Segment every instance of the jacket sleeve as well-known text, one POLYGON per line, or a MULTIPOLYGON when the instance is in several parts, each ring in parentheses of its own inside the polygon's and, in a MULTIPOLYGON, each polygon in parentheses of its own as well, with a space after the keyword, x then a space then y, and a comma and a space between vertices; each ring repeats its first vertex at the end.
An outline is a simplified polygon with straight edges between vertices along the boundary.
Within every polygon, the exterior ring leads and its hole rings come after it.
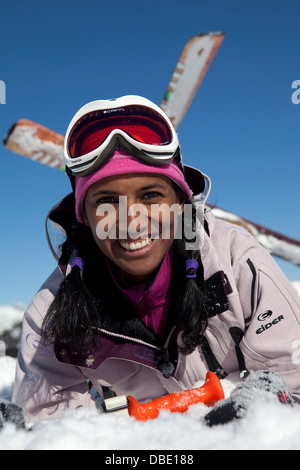
POLYGON ((300 298, 297 292, 287 279, 271 256, 260 246, 252 236, 244 235, 245 241, 240 250, 241 255, 235 265, 235 276, 244 312, 246 327, 246 332, 240 344, 240 348, 244 356, 246 365, 249 370, 269 369, 280 374, 286 381, 296 402, 300 403, 300 298))
POLYGON ((53 298, 51 291, 52 284, 57 277, 57 272, 37 294, 32 301, 24 315, 21 344, 17 362, 15 383, 13 392, 12 401, 24 409, 29 421, 42 420, 52 418, 58 418, 66 408, 76 408, 80 406, 94 406, 94 403, 88 391, 88 386, 86 378, 78 367, 61 363, 56 359, 53 348, 44 344, 40 335, 40 330, 44 315, 53 298))

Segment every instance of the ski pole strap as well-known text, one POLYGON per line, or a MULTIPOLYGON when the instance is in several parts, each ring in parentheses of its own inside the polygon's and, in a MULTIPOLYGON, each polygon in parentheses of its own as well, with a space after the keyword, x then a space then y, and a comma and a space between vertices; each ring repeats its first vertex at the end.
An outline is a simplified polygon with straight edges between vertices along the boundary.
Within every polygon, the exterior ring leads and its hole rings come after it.
POLYGON ((250 373, 247 369, 245 364, 245 360, 242 352, 239 346, 240 343, 244 335, 244 332, 238 327, 232 327, 228 330, 233 339, 235 344, 235 349, 238 363, 240 371, 240 379, 244 379, 248 377, 250 373))

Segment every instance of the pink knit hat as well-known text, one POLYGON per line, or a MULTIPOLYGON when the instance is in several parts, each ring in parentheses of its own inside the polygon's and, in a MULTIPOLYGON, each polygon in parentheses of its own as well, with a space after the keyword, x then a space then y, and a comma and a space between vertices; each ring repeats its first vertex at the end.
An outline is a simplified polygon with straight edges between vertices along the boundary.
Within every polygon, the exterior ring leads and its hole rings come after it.
POLYGON ((186 181, 182 172, 175 162, 159 166, 154 166, 148 165, 128 154, 122 150, 116 150, 112 158, 102 167, 95 172, 85 177, 75 177, 75 185, 76 217, 79 222, 83 223, 81 211, 85 194, 89 187, 96 182, 105 178, 117 175, 135 173, 143 173, 163 175, 169 178, 176 183, 177 183, 190 200, 192 196, 192 192, 186 181))

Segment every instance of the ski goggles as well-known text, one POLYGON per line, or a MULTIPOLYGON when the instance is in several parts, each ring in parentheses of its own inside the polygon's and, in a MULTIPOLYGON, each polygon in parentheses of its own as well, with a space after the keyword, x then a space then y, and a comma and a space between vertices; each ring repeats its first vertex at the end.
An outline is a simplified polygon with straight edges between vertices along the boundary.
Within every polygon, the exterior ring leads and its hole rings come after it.
POLYGON ((132 155, 151 165, 157 166, 169 163, 176 157, 178 163, 182 166, 180 149, 177 134, 171 122, 163 111, 151 101, 138 96, 125 96, 120 98, 111 100, 94 101, 82 107, 75 115, 70 123, 65 137, 64 148, 64 158, 66 167, 75 176, 86 176, 93 172, 105 163, 119 146, 132 155))

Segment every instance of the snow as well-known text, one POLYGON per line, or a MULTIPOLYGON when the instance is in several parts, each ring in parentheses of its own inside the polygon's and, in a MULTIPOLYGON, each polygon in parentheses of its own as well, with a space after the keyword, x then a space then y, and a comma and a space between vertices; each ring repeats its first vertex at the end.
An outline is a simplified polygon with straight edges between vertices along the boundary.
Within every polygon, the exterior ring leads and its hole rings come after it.
MULTIPOLYGON (((0 450, 95 450, 114 451, 131 450, 172 451, 215 450, 219 449, 236 450, 252 450, 256 449, 273 450, 300 450, 300 407, 292 408, 275 401, 265 401, 257 400, 250 409, 246 418, 225 425, 209 428, 201 421, 209 409, 203 404, 194 405, 184 414, 172 414, 166 411, 160 413, 157 419, 141 423, 132 418, 111 414, 98 414, 96 410, 82 408, 78 410, 67 410, 60 419, 34 423, 30 432, 23 430, 17 430, 13 424, 7 423, 0 432, 0 450)), ((0 360, 0 398, 11 400, 15 372, 16 358, 4 355, 0 360)), ((12 321, 11 326, 19 322, 22 308, 17 305, 9 307, 0 307, 0 331, 4 329, 2 321, 7 325, 7 316, 3 312, 10 312, 12 321)), ((221 381, 227 398, 238 381, 237 375, 232 375, 221 381)), ((194 385, 201 386, 202 382, 194 385)))
POLYGON ((24 305, 19 303, 16 303, 12 305, 0 306, 0 334, 2 334, 6 331, 10 331, 16 324, 22 321, 23 315, 25 310, 25 306, 24 305))
MULTIPOLYGON (((201 418, 208 410, 203 404, 193 405, 185 415, 171 413, 166 411, 162 412, 157 419, 145 422, 139 422, 132 418, 110 414, 104 415, 89 409, 69 410, 64 413, 61 419, 35 423, 29 432, 18 430, 11 424, 6 424, 0 433, 0 450, 139 450, 200 450, 233 449, 300 450, 300 408, 294 409, 279 403, 257 402, 252 408, 246 418, 223 426, 208 428, 201 422, 201 418)), ((13 387, 15 359, 7 356, 0 358, 0 391, 1 397, 9 398, 13 387)), ((236 377, 232 376, 222 381, 226 397, 236 384, 236 377)))

